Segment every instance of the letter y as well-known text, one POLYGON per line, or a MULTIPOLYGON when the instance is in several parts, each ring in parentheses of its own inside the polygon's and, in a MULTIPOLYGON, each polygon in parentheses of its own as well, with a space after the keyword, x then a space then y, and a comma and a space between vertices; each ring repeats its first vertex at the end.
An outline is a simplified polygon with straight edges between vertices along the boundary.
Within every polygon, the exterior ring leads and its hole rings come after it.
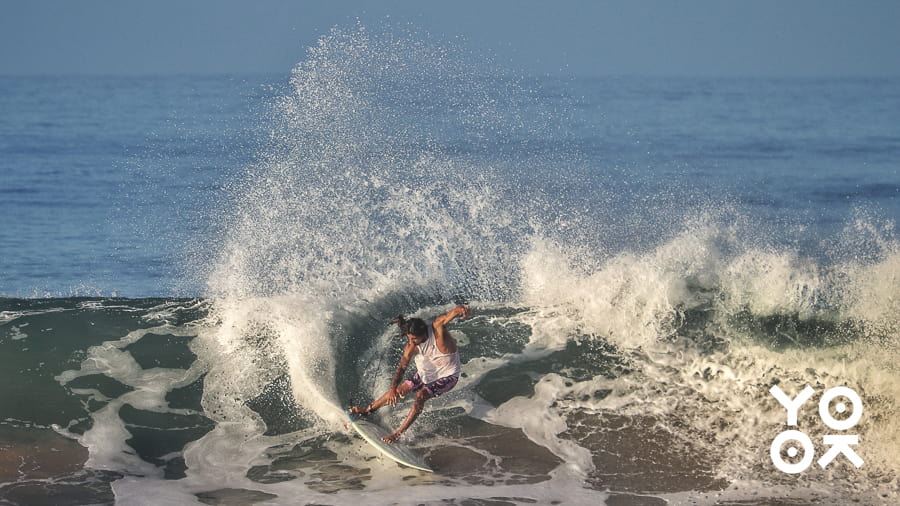
POLYGON ((814 391, 808 384, 800 393, 797 397, 792 400, 776 385, 773 385, 769 391, 781 404, 787 410, 787 426, 797 426, 798 411, 801 405, 813 395, 814 391))

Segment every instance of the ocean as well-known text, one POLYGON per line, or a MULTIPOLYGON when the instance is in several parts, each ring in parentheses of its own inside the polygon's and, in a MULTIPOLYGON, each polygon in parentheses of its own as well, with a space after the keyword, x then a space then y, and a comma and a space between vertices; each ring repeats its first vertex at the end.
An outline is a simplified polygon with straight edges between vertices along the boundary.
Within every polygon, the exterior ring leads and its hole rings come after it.
MULTIPOLYGON (((0 504, 600 504, 619 505, 896 504, 900 499, 900 239, 900 79, 528 76, 464 45, 414 33, 335 28, 280 75, 0 77, 0 504), (405 342, 389 322, 398 314, 431 319, 464 302, 473 317, 450 324, 464 364, 457 388, 431 401, 401 441, 424 456, 436 473, 421 473, 386 460, 344 425, 347 406, 368 403, 386 390, 405 342), (797 403, 791 412, 770 390, 776 386, 797 403)), ((410 402, 374 415, 387 428, 400 425, 410 402)))

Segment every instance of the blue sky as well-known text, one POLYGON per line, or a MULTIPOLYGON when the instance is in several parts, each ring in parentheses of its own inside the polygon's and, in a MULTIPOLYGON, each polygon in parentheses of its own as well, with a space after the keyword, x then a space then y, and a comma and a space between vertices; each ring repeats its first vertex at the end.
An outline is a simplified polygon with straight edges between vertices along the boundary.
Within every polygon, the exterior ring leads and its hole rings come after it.
POLYGON ((182 0, 0 1, 0 75, 287 72, 305 56, 305 49, 334 26, 351 26, 358 18, 365 27, 377 27, 387 19, 392 23, 408 23, 443 40, 461 39, 473 50, 493 55, 500 63, 529 73, 577 75, 832 76, 900 76, 900 1, 770 0, 740 1, 724 0, 470 1, 388 0, 384 1, 182 0))

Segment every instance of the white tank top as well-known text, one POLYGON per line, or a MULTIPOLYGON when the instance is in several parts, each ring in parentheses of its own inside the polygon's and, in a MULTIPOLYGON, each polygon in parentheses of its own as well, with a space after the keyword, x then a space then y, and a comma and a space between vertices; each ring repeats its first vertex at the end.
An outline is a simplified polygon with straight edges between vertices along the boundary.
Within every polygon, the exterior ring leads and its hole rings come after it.
POLYGON ((450 354, 444 354, 437 348, 432 322, 428 322, 428 337, 426 341, 421 344, 417 345, 419 352, 414 358, 417 370, 424 384, 430 383, 438 379, 449 376, 459 376, 461 369, 461 364, 458 351, 450 354))

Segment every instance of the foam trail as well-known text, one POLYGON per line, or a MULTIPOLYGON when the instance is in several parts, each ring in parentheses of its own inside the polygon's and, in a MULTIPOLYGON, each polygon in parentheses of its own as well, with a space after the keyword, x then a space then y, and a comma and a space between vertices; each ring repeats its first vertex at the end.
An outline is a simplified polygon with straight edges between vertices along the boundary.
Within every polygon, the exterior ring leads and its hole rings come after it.
POLYGON ((131 354, 122 349, 153 332, 181 335, 191 335, 192 330, 166 325, 133 331, 118 340, 105 342, 101 345, 91 347, 78 370, 66 370, 55 378, 63 386, 79 377, 95 375, 105 375, 135 389, 109 401, 107 405, 92 414, 93 426, 81 436, 69 435, 88 448, 90 456, 85 465, 92 468, 119 471, 152 476, 161 476, 162 470, 138 457, 126 442, 131 436, 119 414, 119 409, 126 405, 149 411, 179 413, 184 411, 169 409, 165 400, 165 394, 175 387, 189 384, 199 376, 200 366, 187 371, 175 369, 171 370, 157 368, 146 370, 141 369, 131 354))

